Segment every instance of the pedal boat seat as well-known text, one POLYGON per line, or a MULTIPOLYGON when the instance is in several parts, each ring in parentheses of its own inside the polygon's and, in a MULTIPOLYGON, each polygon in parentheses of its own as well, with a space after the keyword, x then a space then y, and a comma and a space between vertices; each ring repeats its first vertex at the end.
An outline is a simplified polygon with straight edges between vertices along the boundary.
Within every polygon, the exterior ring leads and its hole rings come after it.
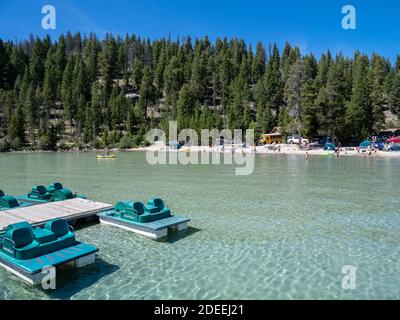
POLYGON ((32 226, 26 222, 22 222, 10 226, 6 229, 5 234, 2 240, 2 250, 12 256, 18 260, 24 260, 33 258, 38 256, 39 242, 35 240, 32 230, 32 226))
POLYGON ((49 200, 51 199, 51 195, 43 185, 40 185, 33 187, 31 191, 28 195, 29 198, 43 200, 49 200))
POLYGON ((13 196, 7 195, 3 195, 5 196, 0 196, 0 208, 10 209, 18 207, 19 205, 18 201, 13 196))
POLYGON ((54 194, 55 191, 64 189, 63 185, 62 184, 58 182, 53 182, 55 183, 50 184, 47 189, 47 192, 53 194, 54 194))

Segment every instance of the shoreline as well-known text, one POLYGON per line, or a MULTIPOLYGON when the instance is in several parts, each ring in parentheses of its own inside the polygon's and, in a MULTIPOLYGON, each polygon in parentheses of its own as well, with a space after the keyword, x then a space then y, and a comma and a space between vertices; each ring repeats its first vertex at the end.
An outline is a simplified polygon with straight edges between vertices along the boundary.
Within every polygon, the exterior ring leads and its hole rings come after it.
MULTIPOLYGON (((307 156, 329 156, 334 157, 335 155, 333 151, 324 151, 323 148, 307 150, 299 150, 298 145, 275 145, 281 147, 280 151, 268 149, 268 146, 256 146, 254 152, 254 147, 244 148, 235 148, 234 153, 252 154, 283 155, 300 155, 305 157, 307 156)), ((345 156, 346 157, 358 157, 362 158, 366 157, 371 158, 375 157, 386 158, 400 158, 400 152, 378 151, 372 151, 370 156, 368 150, 357 152, 356 148, 340 148, 339 157, 345 156)), ((203 152, 212 153, 233 153, 232 148, 228 147, 224 150, 220 147, 203 147, 199 146, 197 147, 183 147, 178 150, 163 149, 155 147, 151 147, 141 148, 141 150, 133 149, 129 149, 125 151, 145 151, 150 150, 155 151, 178 152, 194 152, 199 153, 203 152)))
MULTIPOLYGON (((280 151, 268 149, 268 146, 260 146, 244 148, 236 148, 232 150, 232 147, 225 147, 225 150, 220 147, 206 147, 202 146, 188 147, 183 147, 178 150, 159 145, 155 145, 147 147, 141 147, 125 149, 117 148, 110 148, 109 152, 145 152, 149 151, 158 152, 190 152, 199 153, 203 152, 212 153, 229 153, 258 154, 281 155, 301 155, 305 157, 307 156, 335 156, 333 151, 325 151, 322 149, 300 150, 297 145, 288 145, 282 144, 274 146, 276 147, 280 146, 280 151)), ((356 148, 340 148, 339 157, 366 157, 371 158, 375 157, 382 158, 400 158, 400 152, 380 151, 372 151, 370 156, 368 150, 357 152, 356 148)), ((101 152, 105 149, 92 149, 76 150, 71 149, 67 150, 48 151, 44 150, 26 150, 1 152, 4 154, 25 154, 76 153, 101 152)))

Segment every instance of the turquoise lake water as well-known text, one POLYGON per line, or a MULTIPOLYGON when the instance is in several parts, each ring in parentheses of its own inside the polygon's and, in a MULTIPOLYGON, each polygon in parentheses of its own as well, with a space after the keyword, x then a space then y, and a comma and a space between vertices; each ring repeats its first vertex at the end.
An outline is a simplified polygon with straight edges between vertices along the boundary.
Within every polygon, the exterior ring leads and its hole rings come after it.
POLYGON ((95 264, 80 270, 64 270, 57 279, 57 290, 49 292, 26 285, 0 268, 0 299, 400 299, 400 159, 311 157, 308 161, 301 156, 256 155, 254 174, 247 176, 234 176, 234 167, 226 165, 169 165, 151 166, 145 162, 145 153, 118 153, 118 159, 97 161, 94 153, 8 154, 0 154, 0 189, 15 195, 27 192, 32 185, 49 183, 59 180, 66 186, 95 200, 112 203, 122 199, 133 199, 144 201, 154 196, 162 197, 174 213, 190 217, 191 221, 188 231, 178 234, 174 233, 161 241, 155 241, 112 227, 97 224, 77 231, 77 239, 97 246, 100 250, 95 264), (342 268, 347 265, 357 266, 355 290, 342 289, 342 268))

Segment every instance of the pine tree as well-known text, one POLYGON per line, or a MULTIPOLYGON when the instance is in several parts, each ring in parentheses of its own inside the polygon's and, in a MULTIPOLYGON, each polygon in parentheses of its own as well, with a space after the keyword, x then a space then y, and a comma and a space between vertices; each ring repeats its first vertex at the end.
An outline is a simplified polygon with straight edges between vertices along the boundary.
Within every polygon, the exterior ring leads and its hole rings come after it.
POLYGON ((153 78, 151 70, 151 68, 147 66, 144 69, 142 81, 140 87, 139 96, 140 94, 140 99, 143 100, 143 103, 146 109, 150 105, 148 104, 154 103, 155 99, 155 89, 153 83, 153 78))
POLYGON ((301 58, 299 48, 292 48, 289 43, 286 43, 282 55, 281 65, 282 73, 282 79, 285 84, 287 80, 288 79, 291 67, 301 58))
POLYGON ((318 72, 315 81, 315 87, 318 92, 322 87, 326 86, 328 70, 329 70, 330 64, 329 58, 324 54, 322 54, 318 64, 318 72))
POLYGON ((92 96, 91 102, 88 102, 86 109, 84 131, 84 142, 88 143, 89 142, 93 143, 96 139, 96 137, 99 133, 99 129, 100 123, 102 116, 104 117, 104 110, 102 113, 103 98, 101 94, 101 90, 96 83, 93 83, 91 90, 91 98, 92 96))
POLYGON ((47 52, 46 49, 47 45, 38 38, 34 41, 34 45, 30 59, 30 76, 32 83, 35 88, 41 86, 44 78, 45 66, 46 56, 47 52))
POLYGON ((157 89, 159 97, 160 96, 162 96, 162 92, 164 87, 164 72, 167 64, 167 60, 166 51, 165 47, 163 46, 161 50, 160 56, 158 60, 157 66, 155 72, 155 85, 157 89))
POLYGON ((28 88, 31 84, 31 81, 28 68, 26 68, 24 74, 24 75, 18 89, 17 88, 16 93, 18 97, 19 102, 21 102, 21 103, 25 101, 26 91, 27 93, 28 88))
POLYGON ((95 36, 91 35, 91 36, 87 42, 86 47, 85 45, 83 56, 88 76, 88 81, 90 84, 94 82, 97 78, 98 72, 98 53, 100 50, 100 46, 95 36))
POLYGON ((192 66, 191 78, 190 82, 195 94, 198 99, 204 95, 205 91, 205 76, 206 74, 204 58, 199 56, 199 54, 196 54, 193 61, 192 66))
POLYGON ((190 115, 194 112, 196 104, 195 93, 193 89, 190 85, 186 84, 184 85, 183 85, 179 93, 179 97, 177 101, 177 108, 176 106, 177 114, 176 119, 178 123, 178 129, 182 129, 186 128, 186 117, 190 115))
POLYGON ((265 81, 265 87, 268 104, 268 107, 274 110, 278 111, 283 104, 283 88, 282 77, 280 69, 280 62, 279 51, 276 45, 274 45, 272 55, 269 60, 266 68, 265 81))
POLYGON ((383 58, 375 54, 372 55, 371 62, 370 78, 371 80, 371 106, 372 112, 373 132, 377 134, 384 127, 385 121, 385 117, 384 112, 385 108, 388 104, 388 97, 385 92, 385 84, 388 76, 390 72, 390 63, 383 58))
POLYGON ((128 110, 127 100, 124 95, 122 90, 117 86, 114 86, 111 96, 108 103, 110 107, 111 111, 111 127, 115 129, 119 129, 120 125, 124 123, 125 119, 125 115, 127 114, 128 110))
POLYGON ((43 116, 44 118, 44 131, 47 124, 47 119, 49 119, 51 110, 54 106, 57 98, 58 83, 57 79, 58 75, 57 74, 57 68, 56 63, 54 59, 54 52, 50 49, 48 53, 45 65, 45 73, 43 85, 44 110, 43 116))
POLYGON ((127 101, 127 107, 126 105, 127 110, 127 114, 125 124, 126 132, 127 130, 128 134, 132 134, 134 131, 135 127, 137 123, 137 120, 135 116, 135 108, 134 104, 130 101, 127 101))
POLYGON ((141 81, 142 83, 143 71, 144 65, 142 61, 138 59, 136 59, 133 64, 132 69, 132 79, 134 86, 135 84, 136 89, 139 89, 140 87, 141 81))
POLYGON ((346 117, 349 132, 351 132, 354 138, 359 139, 366 137, 372 133, 372 124, 370 95, 369 70, 369 64, 368 57, 362 54, 355 62, 355 70, 353 90, 352 98, 348 106, 346 117))
POLYGON ((6 47, 1 39, 0 40, 0 89, 6 89, 8 90, 12 88, 12 82, 13 72, 11 63, 10 59, 10 55, 6 47))
POLYGON ((36 129, 38 113, 37 107, 37 101, 34 88, 30 85, 29 87, 26 94, 24 106, 26 117, 26 122, 29 132, 29 138, 32 143, 35 144, 36 138, 35 129, 36 129))
POLYGON ((103 81, 104 93, 106 100, 110 96, 112 88, 113 81, 117 76, 117 47, 115 39, 112 36, 108 35, 105 41, 105 45, 101 52, 100 57, 100 71, 101 77, 103 81))
POLYGON ((11 119, 14 112, 15 106, 17 99, 14 91, 13 90, 9 91, 0 90, 0 112, 2 113, 2 117, 0 117, 0 132, 2 138, 6 136, 7 135, 7 131, 10 124, 11 119))
POLYGON ((221 103, 224 109, 224 113, 226 114, 226 107, 229 100, 229 87, 231 83, 233 77, 232 74, 232 65, 230 60, 226 54, 222 54, 220 58, 221 60, 219 63, 219 73, 218 78, 220 83, 219 84, 220 89, 221 103))
POLYGON ((228 107, 228 122, 230 130, 239 129, 248 129, 244 126, 249 124, 250 120, 250 112, 248 108, 248 90, 246 81, 244 75, 239 75, 237 79, 232 83, 230 91, 231 91, 230 97, 231 96, 228 107))
MULTIPOLYGON (((18 76, 22 76, 24 73, 29 63, 29 57, 27 53, 24 50, 21 45, 17 46, 12 46, 12 50, 11 54, 10 61, 12 65, 13 73, 14 73, 12 79, 16 80, 18 76)), ((0 60, 7 61, 2 58, 0 60)))
MULTIPOLYGON (((183 73, 182 66, 180 62, 178 57, 174 56, 171 59, 165 70, 164 75, 164 89, 166 101, 165 102, 166 106, 171 107, 176 103, 177 97, 183 81, 183 73)), ((173 113, 172 111, 172 116, 176 116, 173 113)))
POLYGON ((317 94, 314 82, 317 74, 317 61, 313 55, 310 55, 303 58, 303 83, 301 95, 301 101, 300 103, 302 107, 301 114, 302 129, 301 132, 303 136, 310 138, 318 134, 319 124, 317 110, 315 106, 315 102, 317 94))
POLYGON ((75 61, 74 56, 69 56, 64 72, 61 87, 61 98, 66 118, 72 123, 75 115, 75 108, 73 97, 73 73, 75 61))
POLYGON ((252 62, 252 78, 254 83, 261 79, 264 75, 265 71, 266 59, 266 54, 265 49, 262 43, 257 43, 256 49, 256 53, 253 61, 252 62))
POLYGON ((335 63, 331 63, 327 75, 326 92, 325 90, 327 103, 322 111, 322 116, 321 123, 326 132, 335 140, 342 141, 345 137, 345 123, 343 115, 346 113, 345 86, 345 63, 342 57, 338 57, 335 63))
POLYGON ((391 85, 390 92, 390 98, 391 110, 398 116, 400 116, 400 71, 394 73, 393 78, 391 85))
POLYGON ((25 143, 25 117, 23 109, 23 105, 19 104, 15 112, 12 114, 11 119, 8 130, 8 138, 13 148, 18 149, 25 143))
POLYGON ((84 124, 86 119, 86 114, 87 102, 84 96, 84 95, 81 94, 78 101, 78 107, 77 116, 76 123, 77 121, 76 128, 76 138, 80 139, 84 124))
POLYGON ((57 95, 57 99, 60 100, 61 98, 61 86, 63 75, 63 74, 67 61, 65 50, 65 39, 63 35, 59 36, 59 41, 56 47, 56 49, 54 55, 54 62, 56 70, 57 95))
POLYGON ((291 115, 294 117, 297 131, 299 134, 301 131, 301 124, 300 120, 301 110, 301 97, 303 81, 302 77, 303 71, 303 67, 302 63, 299 58, 291 67, 289 71, 288 78, 285 87, 285 98, 289 113, 291 115))
MULTIPOLYGON (((72 87, 73 85, 72 92, 72 101, 73 105, 77 106, 79 101, 80 97, 83 96, 85 100, 88 100, 90 96, 90 88, 89 77, 87 73, 86 66, 83 59, 79 55, 75 62, 74 69, 72 75, 72 82, 73 80, 72 87)), ((76 118, 77 107, 73 108, 73 118, 76 118)))

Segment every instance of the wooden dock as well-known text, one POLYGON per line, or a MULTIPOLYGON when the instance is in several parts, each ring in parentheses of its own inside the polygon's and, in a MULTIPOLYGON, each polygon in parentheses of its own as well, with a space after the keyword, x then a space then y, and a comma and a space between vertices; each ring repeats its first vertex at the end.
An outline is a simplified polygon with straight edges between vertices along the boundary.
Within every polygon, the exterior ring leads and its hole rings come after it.
POLYGON ((76 198, 57 202, 52 202, 25 207, 21 207, 0 212, 0 230, 4 230, 8 225, 24 221, 28 222, 35 226, 39 226, 43 225, 48 221, 59 218, 65 219, 68 221, 74 221, 78 219, 97 215, 98 213, 112 209, 112 205, 79 198, 76 198))

